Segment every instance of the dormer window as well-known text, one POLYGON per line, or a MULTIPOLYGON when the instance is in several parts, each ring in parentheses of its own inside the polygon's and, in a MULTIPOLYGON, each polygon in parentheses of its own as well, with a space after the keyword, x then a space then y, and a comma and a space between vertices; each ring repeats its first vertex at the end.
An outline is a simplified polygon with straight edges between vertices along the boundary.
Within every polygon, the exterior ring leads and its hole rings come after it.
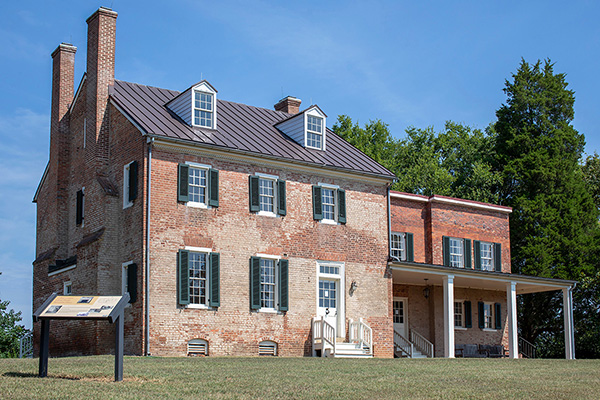
POLYGON ((212 128, 213 126, 213 101, 214 97, 212 94, 198 91, 194 91, 194 125, 203 127, 212 128))
POLYGON ((218 110, 217 93, 216 89, 205 80, 203 80, 184 91, 166 103, 166 107, 183 120, 187 124, 194 127, 199 127, 217 130, 218 118, 217 114, 218 110))
POLYGON ((307 115, 307 147, 322 149, 323 122, 322 118, 310 115, 307 115))

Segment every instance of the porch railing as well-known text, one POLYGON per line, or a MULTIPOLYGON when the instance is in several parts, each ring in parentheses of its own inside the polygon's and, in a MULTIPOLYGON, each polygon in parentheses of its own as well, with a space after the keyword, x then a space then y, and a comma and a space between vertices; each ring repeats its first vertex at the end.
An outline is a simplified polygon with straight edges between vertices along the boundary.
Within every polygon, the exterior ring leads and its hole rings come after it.
POLYGON ((359 343, 362 348, 367 348, 369 356, 373 354, 372 333, 372 328, 365 324, 361 317, 358 321, 349 320, 349 341, 352 343, 359 343))
POLYGON ((408 340, 401 335, 394 329, 394 344, 395 354, 398 350, 401 353, 396 355, 401 356, 404 354, 408 357, 412 359, 414 352, 414 345, 408 340))
POLYGON ((410 334, 410 340, 419 351, 423 354, 430 358, 434 358, 434 345, 430 342, 424 337, 420 334, 411 329, 410 334))
POLYGON ((336 331, 334 326, 325 321, 324 317, 322 315, 321 319, 313 318, 313 349, 320 348, 321 352, 321 357, 325 357, 326 349, 331 349, 330 354, 335 356, 336 340, 336 331), (317 343, 317 340, 320 340, 320 343, 317 343))
POLYGON ((528 358, 536 358, 536 346, 521 337, 519 337, 518 345, 519 349, 519 353, 523 355, 523 357, 528 358))

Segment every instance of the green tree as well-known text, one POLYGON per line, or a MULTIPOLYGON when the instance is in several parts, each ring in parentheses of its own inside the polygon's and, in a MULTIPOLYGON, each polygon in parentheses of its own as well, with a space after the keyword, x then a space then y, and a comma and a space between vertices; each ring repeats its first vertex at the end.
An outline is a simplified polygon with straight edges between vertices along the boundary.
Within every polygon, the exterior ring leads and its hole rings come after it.
POLYGON ((596 152, 592 155, 587 155, 585 162, 582 166, 582 169, 586 183, 591 194, 597 207, 600 211, 600 157, 596 152))
MULTIPOLYGON (((496 168, 502 175, 502 182, 499 188, 500 202, 514 208, 510 218, 512 266, 513 272, 544 277, 567 279, 579 279, 583 276, 591 276, 596 269, 591 259, 597 246, 597 210, 585 184, 579 163, 585 144, 583 135, 577 132, 571 124, 573 118, 574 92, 568 89, 564 74, 554 74, 552 63, 548 60, 531 65, 523 60, 517 72, 505 84, 506 102, 496 113, 498 119, 494 127, 496 134, 496 168)), ((562 317, 559 293, 520 295, 520 329, 523 337, 533 342, 537 339, 562 341, 562 317)), ((582 291, 575 291, 575 305, 580 299, 582 291)))
POLYGON ((0 358, 7 358, 18 357, 19 353, 19 339, 24 336, 27 332, 24 326, 18 324, 22 319, 21 312, 16 312, 12 309, 8 310, 9 301, 0 301, 0 358))

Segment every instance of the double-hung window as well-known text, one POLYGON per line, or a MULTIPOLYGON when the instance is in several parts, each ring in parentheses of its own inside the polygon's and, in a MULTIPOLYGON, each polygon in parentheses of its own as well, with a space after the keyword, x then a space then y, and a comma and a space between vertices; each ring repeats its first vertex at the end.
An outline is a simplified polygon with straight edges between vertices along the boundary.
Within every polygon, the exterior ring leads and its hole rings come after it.
POLYGON ((214 98, 213 94, 200 91, 194 91, 193 112, 193 125, 202 127, 213 128, 214 102, 214 98))
POLYGON ((454 324, 455 328, 472 328, 471 307, 471 301, 454 301, 454 324))
POLYGON ((346 196, 345 191, 336 186, 324 184, 321 184, 313 186, 313 219, 328 223, 346 223, 346 196))
POLYGON ((322 150, 323 148, 323 119, 312 115, 307 115, 307 147, 322 150))
POLYGON ((184 250, 180 250, 178 254, 178 298, 179 304, 191 308, 199 308, 218 307, 220 304, 220 254, 204 248, 187 248, 184 250))
POLYGON ((478 302, 479 326, 480 329, 502 329, 501 308, 501 304, 499 303, 478 302))
POLYGON ((288 311, 288 272, 289 264, 288 260, 274 256, 264 255, 260 255, 250 258, 250 308, 254 310, 267 311, 288 311))
POLYGON ((412 233, 396 232, 391 232, 390 251, 390 256, 396 261, 405 261, 414 262, 414 238, 412 233))
POLYGON ((124 166, 123 175, 123 208, 127 208, 133 205, 134 200, 137 198, 138 190, 138 161, 132 161, 124 166))
POLYGON ((121 294, 129 293, 130 297, 129 303, 134 303, 137 298, 137 264, 130 261, 122 264, 122 277, 121 294))
POLYGON ((219 171, 206 165, 188 162, 184 164, 179 164, 178 169, 178 201, 187 203, 188 206, 203 207, 219 207, 219 171))
POLYGON ((286 182, 280 179, 276 176, 261 174, 257 174, 249 176, 249 195, 250 211, 264 215, 275 216, 277 215, 286 216, 286 182))
POLYGON ((478 269, 486 271, 490 271, 501 272, 501 244, 481 241, 474 241, 474 251, 475 269, 478 269))
POLYGON ((445 266, 460 268, 472 268, 471 259, 471 240, 451 237, 443 237, 443 261, 445 266))

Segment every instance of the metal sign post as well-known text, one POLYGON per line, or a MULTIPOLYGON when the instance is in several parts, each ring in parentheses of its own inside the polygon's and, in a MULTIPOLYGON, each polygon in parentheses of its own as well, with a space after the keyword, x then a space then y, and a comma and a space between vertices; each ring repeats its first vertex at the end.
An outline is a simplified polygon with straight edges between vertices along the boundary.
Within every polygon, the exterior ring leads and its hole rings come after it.
POLYGON ((130 297, 127 292, 124 296, 59 296, 54 292, 33 315, 34 322, 41 321, 39 377, 47 377, 49 346, 49 334, 50 320, 54 319, 63 320, 106 320, 110 323, 116 323, 115 342, 115 381, 123 381, 123 353, 124 331, 124 308, 129 303, 130 297))

